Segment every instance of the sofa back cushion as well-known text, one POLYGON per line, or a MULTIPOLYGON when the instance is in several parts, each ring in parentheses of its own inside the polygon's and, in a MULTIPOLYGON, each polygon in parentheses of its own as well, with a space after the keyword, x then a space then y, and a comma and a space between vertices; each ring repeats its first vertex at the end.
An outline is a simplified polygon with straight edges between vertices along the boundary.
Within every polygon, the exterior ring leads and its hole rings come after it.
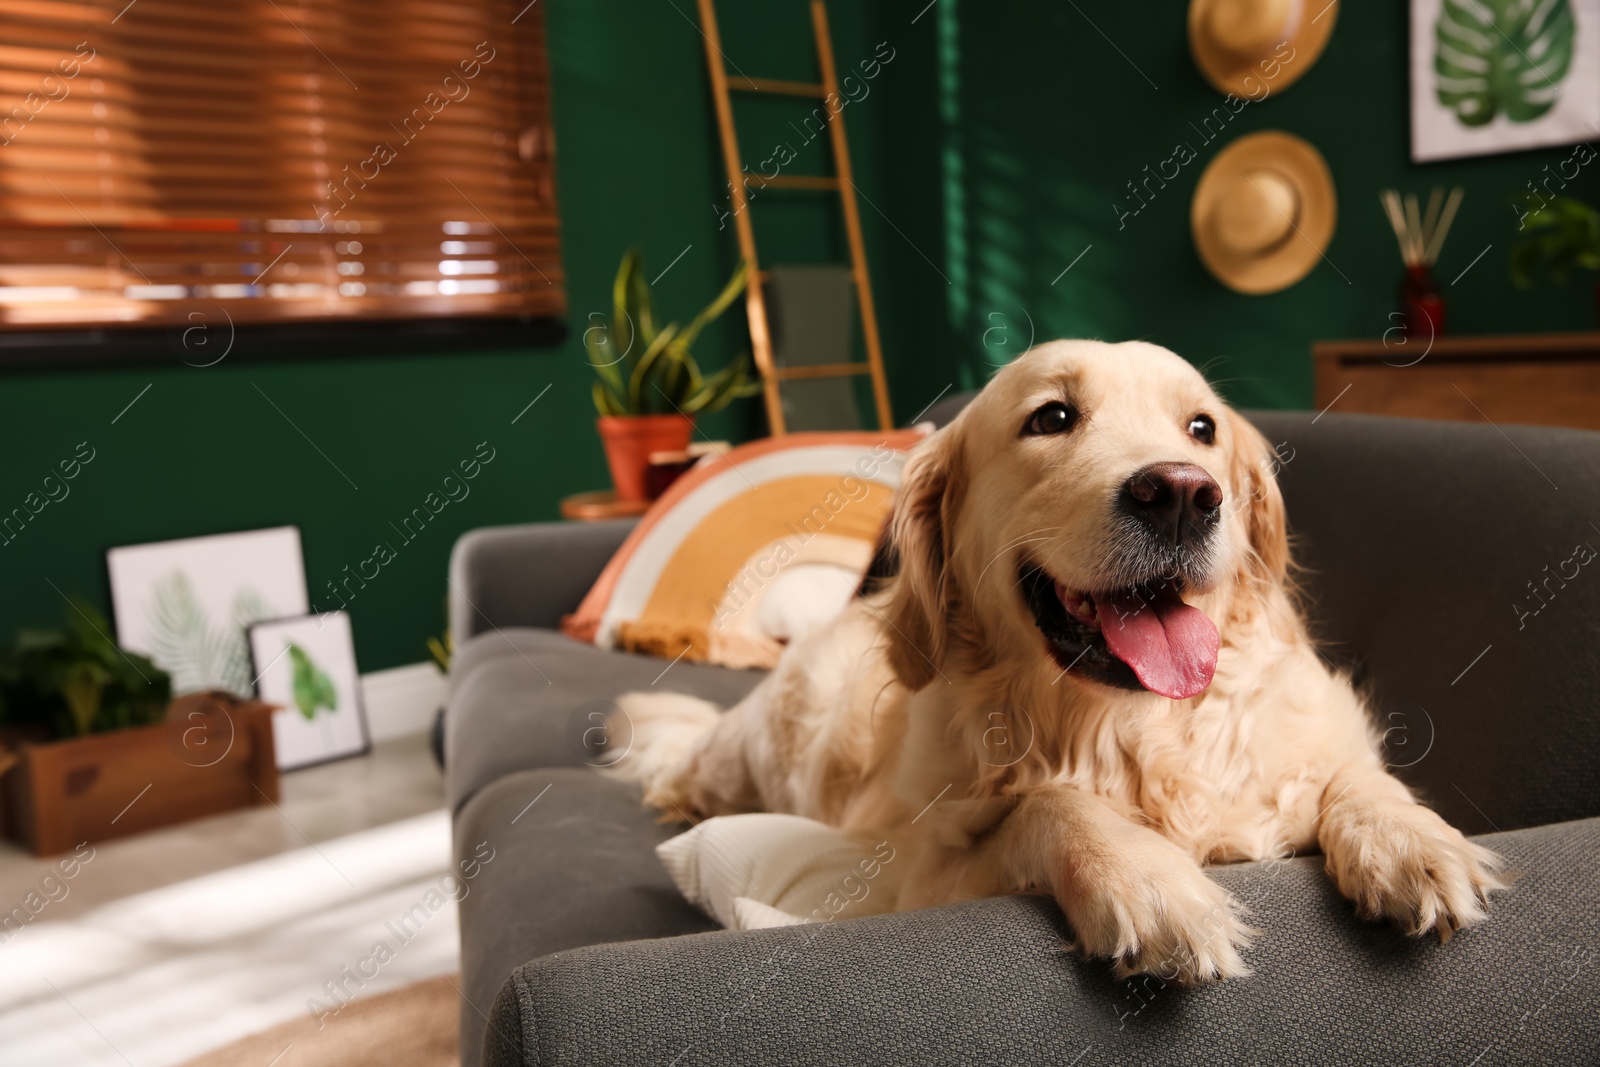
POLYGON ((1594 768, 1600 725, 1600 435, 1589 431, 1297 412, 1257 412, 1250 416, 1287 458, 1280 475, 1312 626, 1322 651, 1371 694, 1389 765, 1453 823, 1473 833, 1600 815, 1600 776, 1594 768))

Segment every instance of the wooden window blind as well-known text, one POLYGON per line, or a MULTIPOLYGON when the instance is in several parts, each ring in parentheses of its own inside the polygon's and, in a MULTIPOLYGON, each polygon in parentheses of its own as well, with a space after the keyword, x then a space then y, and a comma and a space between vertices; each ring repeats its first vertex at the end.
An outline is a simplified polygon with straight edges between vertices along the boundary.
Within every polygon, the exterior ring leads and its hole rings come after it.
POLYGON ((200 309, 220 308, 239 323, 559 314, 565 310, 555 205, 548 69, 540 5, 519 0, 0 0, 0 330, 184 324, 200 309))

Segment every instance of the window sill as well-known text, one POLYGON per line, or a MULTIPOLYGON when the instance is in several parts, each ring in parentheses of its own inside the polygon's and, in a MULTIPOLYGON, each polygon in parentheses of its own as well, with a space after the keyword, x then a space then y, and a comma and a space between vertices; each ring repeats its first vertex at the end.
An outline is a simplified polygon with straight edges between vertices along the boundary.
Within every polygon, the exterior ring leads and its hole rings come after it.
POLYGON ((340 322, 309 322, 207 326, 118 327, 66 330, 0 331, 0 369, 57 370, 68 367, 145 365, 173 362, 201 368, 225 362, 381 357, 554 347, 564 341, 568 333, 564 320, 552 317, 482 317, 340 322))

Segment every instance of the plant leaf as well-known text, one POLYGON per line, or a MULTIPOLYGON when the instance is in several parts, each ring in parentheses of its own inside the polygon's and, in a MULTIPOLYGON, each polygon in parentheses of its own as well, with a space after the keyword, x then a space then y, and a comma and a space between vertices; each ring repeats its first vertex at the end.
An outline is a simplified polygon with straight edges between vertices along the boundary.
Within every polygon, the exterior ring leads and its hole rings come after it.
MULTIPOLYGON (((644 413, 649 410, 650 400, 645 390, 648 377, 655 372, 655 364, 667 354, 677 329, 676 323, 670 324, 661 331, 640 359, 630 376, 626 401, 627 411, 634 413, 644 413)), ((667 359, 674 358, 668 354, 667 359)))
POLYGON ((626 385, 619 380, 614 387, 608 379, 594 382, 593 386, 597 411, 602 415, 619 415, 628 413, 625 398, 626 385))
POLYGON ((256 622, 275 617, 277 614, 252 587, 242 587, 236 591, 232 609, 232 625, 221 632, 220 639, 224 673, 222 687, 242 697, 252 696, 254 692, 254 679, 247 639, 248 628, 256 622))
POLYGON ((612 359, 625 358, 631 351, 634 341, 634 321, 629 312, 630 297, 635 287, 634 277, 638 274, 640 267, 640 254, 638 248, 630 248, 624 255, 614 281, 613 292, 613 314, 611 324, 612 344, 616 347, 612 359))
POLYGON ((206 616, 195 597, 186 575, 180 571, 175 571, 154 585, 147 612, 151 630, 152 657, 172 675, 175 690, 180 694, 205 689, 220 683, 220 671, 215 660, 206 616))
POLYGON ((602 383, 597 381, 592 386, 592 395, 598 413, 602 416, 620 416, 628 413, 620 400, 616 399, 602 383))
POLYGON ((1574 51, 1575 29, 1569 0, 1544 0, 1538 4, 1521 0, 1443 0, 1434 35, 1435 94, 1440 104, 1453 111, 1463 126, 1482 127, 1500 113, 1511 123, 1529 123, 1542 117, 1559 102, 1560 84, 1569 72, 1574 51))
MULTIPOLYGON (((602 380, 618 394, 624 387, 621 373, 617 368, 623 357, 613 342, 610 325, 603 323, 587 327, 584 333, 584 344, 591 367, 602 380)), ((604 319, 598 312, 591 317, 604 319)))
POLYGON ((741 258, 729 280, 717 297, 700 312, 679 335, 686 350, 692 344, 705 325, 719 317, 745 288, 748 278, 748 263, 741 258))
POLYGON ((111 676, 96 663, 89 661, 78 661, 67 668, 61 683, 61 693, 68 706, 75 731, 78 736, 84 736, 90 733, 100 710, 102 690, 111 676))
POLYGON ((726 366, 706 379, 703 388, 685 401, 684 413, 711 412, 719 411, 735 399, 755 395, 762 390, 761 382, 749 374, 750 363, 747 354, 742 354, 726 366))
POLYGON ((656 327, 653 313, 651 289, 643 274, 642 254, 637 257, 635 270, 632 275, 630 292, 631 298, 631 310, 645 345, 652 341, 656 333, 656 327))
POLYGON ((1527 235, 1510 248, 1509 269, 1513 282, 1522 288, 1531 285, 1536 268, 1542 267, 1557 283, 1564 283, 1570 270, 1575 267, 1590 269, 1600 268, 1600 212, 1581 201, 1568 197, 1553 197, 1547 201, 1535 195, 1527 195, 1518 199, 1528 208, 1522 219, 1522 229, 1527 235))
POLYGON ((313 720, 318 710, 337 711, 337 694, 330 677, 318 668, 307 653, 298 645, 291 642, 288 646, 293 675, 292 686, 295 703, 302 716, 308 721, 313 720))

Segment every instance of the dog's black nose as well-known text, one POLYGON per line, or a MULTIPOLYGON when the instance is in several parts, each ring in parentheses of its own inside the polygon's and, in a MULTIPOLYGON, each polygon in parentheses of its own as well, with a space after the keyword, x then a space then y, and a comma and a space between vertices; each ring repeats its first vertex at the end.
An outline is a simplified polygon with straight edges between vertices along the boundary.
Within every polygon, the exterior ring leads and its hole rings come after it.
POLYGON ((1148 526, 1160 539, 1176 544, 1205 537, 1216 524, 1224 497, 1220 485, 1202 468, 1190 463, 1164 462, 1149 465, 1139 470, 1124 484, 1120 498, 1121 508, 1148 526))

